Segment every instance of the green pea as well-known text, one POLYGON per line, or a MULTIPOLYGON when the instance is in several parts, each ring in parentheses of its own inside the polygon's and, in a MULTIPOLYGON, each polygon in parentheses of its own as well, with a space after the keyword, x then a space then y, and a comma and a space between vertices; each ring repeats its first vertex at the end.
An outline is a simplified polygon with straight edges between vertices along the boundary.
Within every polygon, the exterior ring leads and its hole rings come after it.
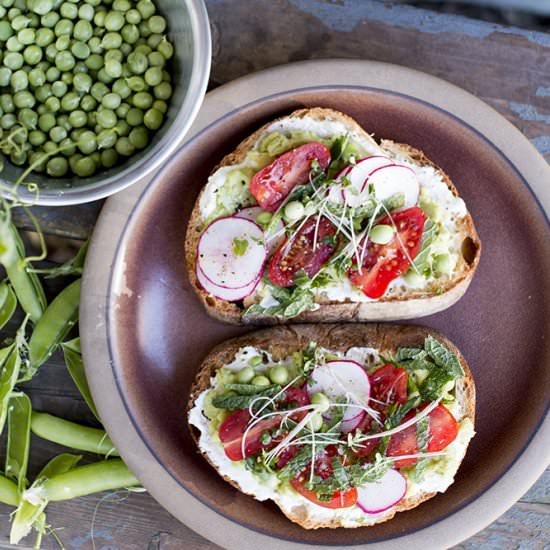
POLYGON ((152 33, 150 29, 147 21, 141 21, 138 26, 140 33, 141 37, 143 37, 148 38, 152 33))
POLYGON ((36 30, 35 37, 35 44, 40 47, 43 48, 54 42, 55 36, 52 30, 48 28, 42 27, 36 30))
POLYGON ((103 128, 109 129, 112 128, 116 125, 117 119, 115 112, 109 109, 105 109, 97 113, 97 124, 103 128))
POLYGON ((80 97, 77 93, 73 92, 68 92, 61 100, 61 107, 64 111, 72 114, 80 105, 80 97))
POLYGON ((117 94, 121 99, 125 99, 129 97, 131 93, 131 91, 125 79, 120 79, 113 82, 112 89, 113 93, 117 94))
POLYGON ((22 126, 30 130, 36 129, 38 122, 38 114, 30 108, 24 108, 19 111, 18 116, 18 120, 22 126))
POLYGON ((7 40, 6 45, 6 49, 11 52, 19 52, 24 49, 24 45, 20 42, 16 36, 12 36, 7 40))
POLYGON ((116 143, 117 139, 117 135, 115 131, 111 129, 104 129, 98 133, 97 138, 97 144, 100 149, 106 149, 114 147, 116 143))
POLYGON ((319 392, 312 395, 311 399, 311 403, 317 406, 320 413, 325 412, 329 410, 330 406, 330 401, 328 397, 323 393, 319 392))
POLYGON ((55 177, 61 177, 67 174, 69 166, 68 165, 68 161, 64 157, 58 156, 50 159, 47 163, 46 167, 46 171, 50 176, 55 177))
POLYGON ((13 113, 15 110, 15 106, 14 104, 12 95, 8 94, 3 94, 1 95, 0 96, 0 106, 4 112, 5 113, 13 113))
POLYGON ((34 96, 30 92, 26 91, 20 91, 14 94, 14 104, 18 109, 27 108, 31 108, 35 106, 36 100, 34 96))
POLYGON ((161 34, 152 33, 147 39, 147 43, 152 49, 156 49, 160 43, 161 43, 164 38, 165 37, 161 34))
POLYGON ((75 58, 82 60, 86 60, 90 55, 90 49, 88 45, 84 42, 79 41, 75 41, 71 46, 71 52, 75 58))
POLYGON ((70 36, 73 32, 74 26, 73 22, 68 19, 60 19, 56 24, 54 28, 54 32, 57 37, 64 35, 68 35, 70 36))
POLYGON ((323 425, 323 420, 322 416, 319 412, 315 412, 310 415, 308 424, 307 425, 310 429, 312 431, 316 432, 321 430, 323 425))
POLYGON ((12 73, 10 80, 10 84, 12 88, 13 92, 16 92, 27 89, 28 85, 28 78, 27 73, 23 70, 19 70, 12 73))
POLYGON ((126 80, 128 86, 131 91, 137 92, 141 92, 147 89, 147 86, 143 78, 139 76, 132 76, 127 79, 126 80))
POLYGON ((271 212, 263 211, 256 216, 256 220, 260 225, 265 226, 271 221, 273 215, 271 212))
POLYGON ((65 83, 68 87, 72 86, 73 82, 73 74, 71 73, 63 73, 61 76, 61 81, 65 83))
POLYGON ((46 72, 46 77, 49 82, 53 82, 58 80, 60 77, 61 73, 59 69, 57 67, 51 66, 46 72))
POLYGON ((64 127, 60 126, 55 126, 50 130, 49 135, 50 139, 55 143, 59 143, 67 137, 67 131, 64 127))
POLYGON ((125 119, 131 107, 126 103, 121 103, 121 104, 115 111, 118 117, 123 118, 125 119))
POLYGON ((54 44, 50 44, 46 47, 45 51, 46 59, 51 62, 55 61, 55 57, 57 56, 58 51, 54 44))
POLYGON ((418 273, 413 269, 408 270, 403 276, 404 279, 407 284, 412 287, 419 287, 424 285, 425 280, 423 276, 419 273, 418 273))
POLYGON ((36 88, 45 84, 46 80, 46 76, 43 70, 37 68, 33 68, 28 74, 28 82, 32 87, 36 88))
POLYGON ((126 117, 126 121, 129 125, 134 126, 139 126, 143 124, 144 114, 140 109, 136 108, 130 108, 126 117))
MULTIPOLYGON (((128 56, 133 50, 132 46, 129 44, 125 42, 123 42, 120 47, 119 51, 123 54, 124 58, 128 56)), ((126 65, 123 65, 123 75, 126 76, 124 73, 124 69, 128 70, 126 65)))
POLYGON ((66 157, 70 157, 72 155, 76 152, 76 146, 72 139, 68 137, 60 142, 59 147, 60 152, 66 157))
POLYGON ((118 161, 118 153, 113 149, 106 149, 101 152, 100 159, 101 163, 104 167, 109 168, 115 165, 118 161))
POLYGON ((380 224, 373 227, 370 232, 369 237, 371 241, 377 244, 385 245, 392 241, 395 231, 392 225, 380 224))
POLYGON ((61 106, 60 101, 57 97, 51 96, 46 100, 45 104, 48 109, 50 113, 55 113, 59 111, 61 106))
POLYGON ((69 2, 65 2, 61 4, 59 9, 61 16, 68 19, 73 19, 77 18, 78 14, 78 7, 74 4, 69 2))
POLYGON ((105 62, 104 69, 108 76, 112 78, 119 78, 122 73, 122 65, 118 60, 110 59, 105 62))
POLYGON ((0 126, 5 130, 9 130, 16 124, 17 120, 16 116, 12 113, 5 113, 0 119, 0 126))
POLYGON ((46 142, 47 138, 45 133, 39 130, 32 130, 29 134, 29 143, 35 147, 38 147, 42 145, 46 142))
POLYGON ((97 101, 101 101, 101 100, 105 94, 109 93, 109 89, 104 83, 100 82, 95 82, 91 87, 91 94, 97 101))
POLYGON ((55 59, 55 64, 57 68, 61 71, 69 71, 73 69, 76 62, 74 57, 71 52, 67 51, 60 51, 57 55, 55 59))
POLYGON ((46 100, 54 94, 52 94, 51 85, 47 83, 35 89, 35 96, 38 101, 44 104, 46 100))
POLYGON ((154 94, 157 99, 167 100, 171 97, 172 93, 172 89, 171 85, 167 82, 162 82, 162 83, 154 87, 154 94))
POLYGON ((123 55, 121 51, 117 49, 118 50, 108 50, 105 54, 104 58, 105 62, 108 60, 115 60, 122 63, 123 59, 123 55))
POLYGON ((271 383, 269 379, 265 376, 261 375, 256 375, 251 381, 252 384, 257 386, 261 386, 263 387, 271 385, 271 383))
POLYGON ((21 44, 26 45, 32 44, 35 40, 35 31, 30 28, 26 28, 21 30, 17 33, 17 38, 21 44))
POLYGON ((0 23, 0 41, 6 42, 14 33, 14 31, 11 26, 9 22, 5 20, 1 20, 0 23))
POLYGON ((97 104, 97 102, 94 98, 94 97, 88 94, 82 97, 80 103, 81 109, 86 112, 89 112, 96 108, 97 104))
POLYGON ((69 165, 72 172, 76 174, 75 166, 77 161, 84 157, 79 153, 77 153, 69 157, 68 162, 69 160, 69 165))
POLYGON ((71 131, 72 130, 72 126, 70 123, 68 115, 64 114, 59 116, 58 116, 56 120, 58 126, 60 126, 64 128, 67 132, 67 133, 71 131))
POLYGON ((53 141, 47 141, 43 146, 43 148, 44 152, 50 155, 57 152, 59 147, 57 143, 53 141))
POLYGON ((83 93, 90 91, 92 87, 92 78, 88 74, 84 73, 77 73, 73 78, 73 85, 76 91, 83 93))
POLYGON ((44 15, 52 11, 54 4, 54 0, 35 0, 32 2, 28 2, 27 4, 30 9, 35 13, 39 15, 44 15))
POLYGON ((66 35, 62 35, 56 40, 55 45, 56 49, 59 51, 67 50, 71 44, 71 40, 70 36, 66 35))
POLYGON ((127 22, 134 25, 139 24, 141 20, 141 16, 140 12, 136 9, 132 8, 126 12, 125 17, 127 22))
POLYGON ((105 84, 111 84, 114 79, 115 78, 111 77, 106 71, 104 66, 103 68, 98 71, 97 75, 97 79, 101 82, 105 84))
POLYGON ((148 85, 152 87, 156 86, 162 82, 162 70, 158 67, 150 67, 145 73, 144 77, 145 81, 148 85))
POLYGON ((60 16, 57 12, 50 10, 47 11, 49 12, 44 13, 41 18, 41 24, 45 27, 50 28, 54 28, 60 18, 60 16))
POLYGON ((93 20, 94 14, 95 12, 94 7, 88 4, 84 4, 79 7, 78 12, 78 16, 81 20, 85 20, 89 22, 93 20))
POLYGON ((79 149, 83 154, 88 155, 95 151, 97 148, 97 141, 95 133, 91 131, 87 130, 82 133, 77 144, 79 149))
POLYGON ((91 70, 95 70, 96 71, 100 69, 103 65, 104 61, 102 56, 98 54, 92 54, 84 61, 86 66, 87 67, 91 70))
POLYGON ((128 65, 131 71, 135 74, 144 74, 148 67, 148 60, 146 54, 136 51, 135 51, 128 56, 128 65))
POLYGON ((154 15, 148 20, 150 30, 154 33, 163 33, 166 29, 166 21, 163 16, 158 15, 154 15))
POLYGON ((19 31, 29 26, 30 22, 30 20, 27 16, 23 15, 18 15, 12 19, 11 24, 12 28, 16 31, 19 31))
POLYGON ((135 47, 134 51, 137 53, 143 54, 147 56, 152 52, 152 48, 145 43, 139 43, 139 39, 138 41, 139 45, 135 47))
POLYGON ((138 92, 133 96, 132 101, 133 105, 139 109, 145 110, 151 107, 153 102, 153 98, 151 94, 147 92, 138 92))
POLYGON ((128 136, 131 130, 131 128, 129 124, 124 120, 118 120, 117 124, 115 126, 115 131, 117 132, 118 136, 124 136, 124 137, 128 136))
POLYGON ((119 137, 115 145, 115 148, 118 154, 124 156, 130 156, 134 153, 135 149, 134 145, 131 142, 128 137, 124 136, 119 137))
POLYGON ((128 137, 130 141, 135 148, 140 149, 145 148, 148 144, 149 140, 149 136, 147 130, 144 126, 139 126, 132 129, 129 134, 128 137))
POLYGON ((173 56, 174 50, 174 48, 170 42, 165 38, 157 47, 157 50, 166 58, 164 59, 169 59, 173 56))
POLYGON ((93 37, 89 39, 88 43, 87 43, 90 48, 90 51, 94 54, 99 54, 103 52, 102 40, 98 37, 93 36, 93 37))
POLYGON ((434 268, 437 273, 444 274, 450 274, 453 270, 455 266, 455 263, 452 258, 450 254, 446 253, 435 255, 434 260, 434 268))
POLYGON ((163 114, 167 114, 168 107, 165 101, 161 100, 155 100, 153 103, 152 107, 157 110, 163 114))
POLYGON ((3 60, 4 67, 5 66, 13 71, 20 69, 24 63, 24 59, 22 55, 18 52, 10 52, 5 53, 3 60))
POLYGON ((166 63, 166 59, 165 58, 160 52, 156 51, 153 51, 148 54, 149 67, 159 67, 162 69, 166 63))
POLYGON ((71 111, 69 115, 69 120, 73 128, 80 128, 84 127, 87 123, 87 116, 85 112, 79 109, 71 111))
POLYGON ((40 116, 38 120, 38 125, 40 129, 44 132, 49 132, 56 124, 56 119, 54 115, 50 113, 45 114, 40 116))
POLYGON ((98 27, 104 27, 105 22, 105 18, 107 13, 104 9, 100 10, 99 10, 95 13, 93 21, 97 28, 98 27))
POLYGON ((84 156, 86 157, 79 158, 74 164, 73 170, 75 174, 81 177, 88 177, 94 174, 96 170, 96 165, 92 158, 88 156, 84 156))
POLYGON ((35 65, 41 61, 43 54, 42 49, 35 45, 27 46, 23 52, 23 57, 25 62, 29 65, 35 65))
POLYGON ((0 67, 0 87, 6 87, 9 85, 12 73, 12 70, 7 67, 0 67))
POLYGON ((284 210, 284 217, 286 221, 291 222, 298 220, 304 216, 305 211, 304 206, 301 202, 297 201, 291 201, 285 205, 284 210))
POLYGON ((116 11, 111 11, 106 14, 105 20, 105 28, 109 31, 119 31, 123 26, 125 21, 124 16, 120 13, 116 11))
POLYGON ((281 365, 273 367, 269 370, 269 377, 274 384, 283 385, 287 383, 289 378, 289 374, 287 368, 281 365))
POLYGON ((135 44, 140 36, 139 29, 137 25, 127 24, 122 27, 121 31, 121 35, 124 41, 129 44, 135 44))
POLYGON ((122 39, 121 35, 115 32, 107 32, 103 37, 101 41, 102 47, 106 49, 119 49, 122 43, 122 39))
POLYGON ((131 3, 127 0, 114 0, 112 7, 115 11, 123 12, 123 13, 128 11, 131 7, 131 3))
POLYGON ((253 368, 249 366, 247 366, 237 372, 236 377, 236 379, 237 383, 242 384, 247 384, 252 381, 252 379, 255 377, 255 373, 253 368))
POLYGON ((29 165, 33 167, 33 172, 44 172, 46 167, 47 157, 45 153, 41 152, 36 152, 30 151, 28 157, 29 165))
POLYGON ((59 80, 52 83, 52 89, 53 95, 59 98, 61 98, 67 93, 68 87, 63 81, 59 80))

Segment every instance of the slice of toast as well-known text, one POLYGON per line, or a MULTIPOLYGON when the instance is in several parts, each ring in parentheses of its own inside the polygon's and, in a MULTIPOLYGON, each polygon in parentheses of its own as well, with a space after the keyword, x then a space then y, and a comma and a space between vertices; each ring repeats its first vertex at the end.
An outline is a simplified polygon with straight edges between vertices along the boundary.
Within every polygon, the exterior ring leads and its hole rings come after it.
MULTIPOLYGON (((472 374, 464 358, 454 344, 434 330, 419 326, 375 324, 323 324, 317 325, 303 324, 282 326, 259 330, 224 342, 214 348, 203 361, 198 371, 190 393, 188 404, 188 414, 194 409, 197 399, 203 392, 211 387, 211 379, 219 368, 232 362, 239 349, 248 346, 270 353, 274 360, 284 359, 294 352, 304 350, 312 340, 325 349, 337 352, 345 352, 353 347, 367 347, 376 349, 382 354, 390 354, 400 347, 422 347, 425 339, 429 335, 433 336, 457 356, 466 376, 456 381, 455 398, 460 406, 460 415, 456 420, 461 421, 467 418, 473 423, 475 419, 475 388, 472 374)), ((389 520, 398 512, 411 509, 436 495, 434 491, 423 491, 411 497, 406 497, 388 513, 373 517, 367 523, 345 524, 336 516, 332 517, 325 515, 318 517, 312 512, 312 508, 301 503, 299 498, 294 504, 289 504, 289 498, 273 498, 286 517, 307 529, 349 527, 357 527, 371 525, 389 520)), ((209 438, 208 434, 200 433, 190 420, 191 433, 201 453, 226 481, 245 494, 256 495, 236 480, 219 472, 219 458, 205 449, 203 438, 209 438)), ((457 468, 463 458, 463 453, 457 464, 457 468)))
MULTIPOLYGON (((387 293, 380 299, 372 301, 332 300, 317 292, 315 300, 320 305, 316 310, 306 311, 292 318, 291 322, 379 321, 406 319, 429 315, 448 308, 461 298, 469 286, 479 262, 481 244, 470 214, 466 213, 456 224, 460 248, 458 262, 452 276, 432 280, 422 289, 402 288, 393 293, 387 293)), ((340 133, 345 133, 369 155, 382 154, 401 162, 411 163, 418 167, 431 167, 444 182, 454 196, 458 198, 458 192, 449 177, 420 151, 409 145, 384 140, 379 144, 349 116, 331 109, 311 108, 296 111, 287 116, 266 124, 244 140, 233 152, 225 156, 211 173, 215 174, 220 168, 239 165, 245 161, 247 153, 271 131, 283 131, 286 126, 293 127, 299 120, 317 124, 316 129, 325 127, 329 130, 337 125, 340 133)), ((206 188, 202 189, 191 214, 186 235, 185 249, 189 280, 209 315, 219 320, 235 324, 274 324, 287 323, 289 319, 264 314, 243 316, 245 308, 260 301, 260 297, 253 295, 240 304, 222 300, 205 291, 198 282, 196 274, 197 247, 200 236, 205 227, 205 221, 201 215, 201 202, 206 188)))

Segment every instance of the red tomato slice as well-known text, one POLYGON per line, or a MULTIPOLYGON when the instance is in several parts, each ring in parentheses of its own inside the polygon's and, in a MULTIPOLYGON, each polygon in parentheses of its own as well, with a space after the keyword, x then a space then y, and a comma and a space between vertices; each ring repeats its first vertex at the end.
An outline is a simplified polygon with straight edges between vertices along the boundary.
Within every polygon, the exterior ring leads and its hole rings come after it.
POLYGON ((288 239, 281 244, 274 254, 269 263, 268 270, 269 277, 274 284, 283 287, 288 287, 294 285, 294 276, 299 270, 304 270, 311 279, 329 259, 335 251, 336 245, 333 237, 337 231, 336 227, 322 216, 317 226, 318 217, 311 217, 293 237, 287 247, 288 239), (317 232, 317 239, 315 251, 313 247, 316 230, 317 232))
POLYGON ((256 454, 263 448, 268 448, 277 443, 272 443, 269 445, 262 445, 260 440, 264 431, 273 429, 279 425, 281 420, 279 416, 268 418, 259 422, 247 433, 244 457, 242 451, 242 440, 251 418, 247 409, 236 411, 223 421, 219 429, 219 436, 224 446, 224 450, 227 457, 234 461, 239 461, 246 457, 256 454))
POLYGON ((286 402, 296 407, 301 407, 309 404, 310 400, 309 395, 304 385, 302 388, 294 387, 290 387, 285 390, 286 402))
MULTIPOLYGON (((444 405, 440 404, 430 412, 428 416, 430 424, 430 437, 427 450, 429 452, 434 452, 443 450, 455 439, 458 433, 458 425, 456 419, 444 405)), ((386 453, 389 456, 396 456, 414 454, 418 452, 416 429, 416 425, 413 425, 391 436, 386 453)), ((402 468, 417 463, 415 458, 400 460, 394 463, 394 468, 402 468)), ((416 412, 412 411, 403 419, 402 424, 414 416, 416 412)))
POLYGON ((323 170, 328 167, 331 157, 329 149, 319 142, 312 142, 296 148, 283 154, 270 164, 262 169, 254 175, 250 183, 250 190, 260 206, 265 210, 273 212, 277 209, 296 185, 308 183, 312 160, 316 159, 323 170))
MULTIPOLYGON (((406 247, 409 257, 414 260, 420 248, 423 229, 426 217, 421 208, 413 207, 392 214, 381 219, 376 223, 392 225, 392 219, 398 231, 390 243, 383 245, 373 243, 370 239, 366 242, 367 249, 365 253, 361 273, 355 266, 349 270, 348 275, 352 284, 361 288, 365 295, 374 299, 382 297, 393 280, 407 271, 411 265, 409 259, 403 251, 403 246, 406 247)), ((360 250, 364 247, 366 243, 362 243, 360 250)))
POLYGON ((347 508, 355 505, 357 501, 357 491, 354 487, 344 492, 336 491, 330 501, 323 501, 318 499, 315 492, 307 489, 304 485, 306 479, 305 475, 302 480, 302 477, 291 480, 290 483, 296 491, 307 499, 316 504, 323 507, 333 509, 347 508))
POLYGON ((396 367, 391 364, 386 364, 378 369, 369 376, 371 387, 371 397, 384 403, 384 405, 374 402, 370 403, 372 407, 378 410, 384 409, 390 404, 395 403, 404 404, 407 400, 407 390, 408 376, 405 369, 396 367))

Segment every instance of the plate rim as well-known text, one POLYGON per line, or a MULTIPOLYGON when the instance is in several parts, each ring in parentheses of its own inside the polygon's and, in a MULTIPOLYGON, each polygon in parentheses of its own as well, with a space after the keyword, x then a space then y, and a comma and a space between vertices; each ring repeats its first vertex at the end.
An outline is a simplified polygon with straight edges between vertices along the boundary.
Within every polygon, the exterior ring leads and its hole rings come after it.
MULTIPOLYGON (((419 100, 444 111, 475 130, 504 156, 525 182, 547 219, 550 212, 550 190, 545 193, 532 184, 541 180, 538 171, 550 176, 550 170, 546 162, 522 134, 499 114, 476 97, 453 85, 430 75, 395 65, 359 60, 322 60, 301 62, 276 67, 246 76, 220 87, 208 94, 186 141, 191 140, 234 110, 267 97, 290 91, 324 87, 360 87, 395 93, 419 100), (517 165, 509 151, 512 140, 516 151, 527 145, 529 163, 517 165), (484 114, 485 125, 499 130, 488 135, 485 128, 479 128, 480 114, 484 114), (274 92, 272 85, 276 82, 294 82, 291 90, 284 86, 274 92), (460 112, 465 103, 476 114, 465 119, 460 112), (503 134, 508 138, 499 147, 498 136, 503 134), (338 73, 328 69, 338 63, 338 73), (229 105, 228 97, 239 98, 229 105), (331 75, 327 81, 323 73, 331 75)), ((102 331, 90 330, 97 322, 99 314, 106 319, 110 284, 123 274, 120 269, 111 273, 109 267, 115 263, 117 253, 127 231, 122 229, 111 248, 107 262, 104 244, 99 255, 97 244, 107 229, 112 240, 114 222, 123 213, 133 216, 142 199, 154 185, 144 181, 139 187, 134 187, 108 200, 96 226, 88 255, 89 265, 104 267, 102 273, 85 270, 81 311, 81 321, 85 327, 93 318, 88 330, 83 330, 83 353, 94 349, 94 367, 89 373, 91 389, 100 411, 110 415, 105 425, 115 443, 125 441, 123 456, 160 504, 172 509, 180 499, 168 497, 167 485, 175 484, 180 494, 182 486, 162 464, 158 462, 137 429, 120 393, 117 380, 110 363, 112 356, 108 348, 108 322, 102 325, 102 331), (103 399, 106 377, 110 377, 117 398, 103 399), (98 301, 98 278, 104 293, 98 301), (121 412, 127 417, 121 422, 112 420, 120 417, 121 412), (126 433, 130 424, 133 434, 121 433, 121 426, 126 433), (159 484, 159 475, 170 477, 159 484), (97 367, 98 363, 107 365, 106 369, 97 367)), ((550 440, 550 418, 547 411, 532 438, 500 477, 481 494, 455 512, 411 533, 394 538, 365 544, 377 544, 382 548, 396 548, 404 543, 414 547, 424 546, 428 542, 435 548, 457 543, 485 527, 511 506, 523 494, 545 469, 548 462, 545 458, 550 440)), ((228 548, 253 548, 260 544, 270 549, 274 542, 279 549, 283 543, 286 548, 303 548, 304 543, 276 538, 246 527, 218 513, 185 490, 197 513, 180 512, 176 517, 205 537, 228 548), (214 532, 207 525, 222 520, 224 525, 214 532), (243 546, 242 535, 246 535, 247 546, 243 546), (205 521, 205 514, 214 515, 205 521)), ((330 546, 334 548, 349 548, 349 546, 330 546)), ((308 545, 312 548, 328 547, 308 545)))

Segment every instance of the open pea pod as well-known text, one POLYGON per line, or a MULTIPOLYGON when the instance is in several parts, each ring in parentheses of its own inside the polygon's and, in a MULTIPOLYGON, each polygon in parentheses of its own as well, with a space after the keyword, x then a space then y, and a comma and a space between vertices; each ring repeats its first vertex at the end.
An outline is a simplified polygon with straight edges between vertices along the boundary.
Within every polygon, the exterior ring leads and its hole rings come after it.
POLYGON ((31 414, 32 410, 30 400, 28 396, 22 393, 12 394, 8 406, 8 433, 6 455, 5 473, 7 477, 16 481, 20 492, 24 490, 27 482, 26 478, 30 443, 30 436, 31 414))
POLYGON ((18 378, 21 366, 21 360, 16 345, 13 344, 0 350, 0 434, 2 433, 6 419, 11 395, 18 378))
POLYGON ((101 422, 90 391, 85 374, 84 366, 80 349, 80 338, 76 338, 72 340, 61 344, 63 350, 65 362, 69 373, 83 398, 96 418, 101 422))
POLYGON ((4 327, 13 315, 17 306, 17 299, 15 294, 12 288, 7 282, 3 281, 0 285, 0 330, 4 327))
POLYGON ((10 534, 10 544, 16 544, 23 538, 28 535, 33 527, 38 531, 38 546, 42 535, 45 530, 45 517, 44 510, 49 500, 43 497, 41 488, 47 479, 55 477, 65 473, 74 468, 82 456, 64 453, 55 457, 48 462, 41 471, 32 485, 22 497, 13 519, 10 534))
POLYGON ((63 340, 78 320, 81 280, 78 279, 65 288, 49 305, 36 325, 29 342, 30 372, 31 376, 51 355, 56 348, 63 340))
POLYGON ((28 272, 23 244, 15 227, 9 220, 0 220, 0 262, 4 267, 10 282, 22 308, 30 317, 33 322, 37 323, 46 307, 46 300, 43 288, 36 274, 28 272))

